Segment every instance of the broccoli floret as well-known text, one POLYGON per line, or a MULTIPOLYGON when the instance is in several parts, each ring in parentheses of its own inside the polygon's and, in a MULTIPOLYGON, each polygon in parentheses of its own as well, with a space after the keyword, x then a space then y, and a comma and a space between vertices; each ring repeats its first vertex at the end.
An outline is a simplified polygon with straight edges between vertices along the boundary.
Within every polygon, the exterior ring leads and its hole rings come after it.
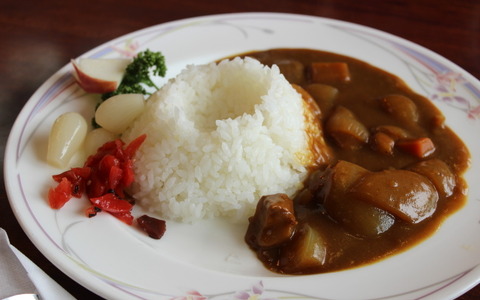
POLYGON ((165 76, 166 70, 165 60, 163 55, 159 52, 153 52, 147 49, 143 52, 139 53, 132 63, 127 66, 126 73, 124 80, 126 84, 130 83, 132 84, 139 83, 143 83, 150 87, 158 88, 150 78, 150 70, 157 76, 165 76))
POLYGON ((151 74, 158 76, 164 77, 167 70, 165 59, 161 52, 153 52, 148 49, 139 53, 127 67, 123 78, 117 89, 113 92, 102 94, 102 100, 105 100, 115 95, 121 94, 136 93, 147 95, 149 94, 146 90, 143 85, 154 88, 158 91, 159 87, 151 80, 151 74))
MULTIPOLYGON (((165 59, 161 52, 153 52, 148 49, 137 54, 137 55, 127 67, 124 75, 117 89, 112 92, 102 94, 101 96, 102 102, 113 96, 121 94, 138 94, 149 95, 144 86, 152 87, 158 90, 159 88, 151 79, 151 74, 158 76, 164 77, 167 70, 165 59)), ((95 118, 92 118, 92 125, 95 129, 100 127, 96 122, 95 118)), ((96 110, 99 105, 97 105, 96 110)))

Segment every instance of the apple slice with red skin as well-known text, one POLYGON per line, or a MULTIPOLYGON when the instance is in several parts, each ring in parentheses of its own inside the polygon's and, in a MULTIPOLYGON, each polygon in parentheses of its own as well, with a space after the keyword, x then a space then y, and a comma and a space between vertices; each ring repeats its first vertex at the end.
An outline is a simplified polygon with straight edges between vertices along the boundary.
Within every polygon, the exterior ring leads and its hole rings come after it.
POLYGON ((96 93, 101 94, 115 91, 122 80, 126 68, 132 60, 128 58, 108 59, 81 58, 76 60, 72 59, 71 62, 75 70, 74 75, 76 80, 80 87, 88 93, 96 93))

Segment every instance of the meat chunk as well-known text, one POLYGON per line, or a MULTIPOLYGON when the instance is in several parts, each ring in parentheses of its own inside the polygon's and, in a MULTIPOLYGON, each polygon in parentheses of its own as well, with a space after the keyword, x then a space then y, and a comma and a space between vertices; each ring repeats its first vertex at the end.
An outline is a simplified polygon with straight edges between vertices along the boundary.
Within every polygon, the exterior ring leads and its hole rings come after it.
POLYGON ((393 156, 394 152, 395 141, 392 137, 385 133, 381 132, 377 132, 372 135, 372 136, 370 140, 373 149, 377 152, 381 154, 393 156))
POLYGON ((268 248, 278 246, 290 240, 296 229, 297 223, 294 213, 293 201, 285 194, 274 194, 272 195, 263 196, 258 202, 254 216, 249 218, 249 226, 245 237, 248 244, 254 248, 268 248))
POLYGON ((391 125, 383 125, 373 128, 372 135, 370 139, 371 144, 373 149, 377 152, 381 154, 393 156, 394 152, 394 148, 398 140, 409 138, 409 134, 403 129, 399 127, 391 125))

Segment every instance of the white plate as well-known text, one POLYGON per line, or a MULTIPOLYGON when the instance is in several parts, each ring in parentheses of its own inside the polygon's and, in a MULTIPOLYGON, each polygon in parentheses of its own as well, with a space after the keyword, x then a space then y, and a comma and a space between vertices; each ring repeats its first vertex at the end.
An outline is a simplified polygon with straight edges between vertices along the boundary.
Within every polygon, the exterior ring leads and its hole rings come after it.
POLYGON ((198 296, 188 299, 245 299, 255 294, 262 298, 319 299, 426 299, 452 298, 465 292, 480 281, 480 184, 474 184, 480 173, 480 142, 477 135, 480 130, 480 82, 454 64, 434 53, 402 39, 370 28, 323 18, 288 14, 246 13, 208 16, 172 22, 144 29, 113 40, 86 53, 83 57, 123 57, 147 48, 162 51, 166 58, 169 69, 166 77, 174 77, 185 65, 204 63, 246 51, 283 47, 321 49, 351 56, 365 61, 400 76, 416 91, 431 98, 447 117, 448 124, 461 136, 471 151, 472 165, 466 176, 470 186, 468 203, 462 209, 447 219, 433 236, 412 249, 371 265, 339 272, 306 276, 281 276, 265 270, 243 241, 244 227, 206 222, 192 225, 167 222, 167 234, 160 240, 149 239, 135 227, 129 227, 105 213, 90 219, 84 217, 85 202, 73 200, 59 211, 50 209, 46 200, 47 189, 53 185, 50 175, 60 172, 45 163, 47 136, 53 120, 62 112, 75 110, 91 117, 94 99, 80 90, 74 82, 71 65, 66 65, 41 86, 24 107, 13 128, 6 148, 5 179, 11 205, 19 221, 33 243, 59 268, 79 283, 104 297, 112 299, 183 299, 187 296, 198 296))

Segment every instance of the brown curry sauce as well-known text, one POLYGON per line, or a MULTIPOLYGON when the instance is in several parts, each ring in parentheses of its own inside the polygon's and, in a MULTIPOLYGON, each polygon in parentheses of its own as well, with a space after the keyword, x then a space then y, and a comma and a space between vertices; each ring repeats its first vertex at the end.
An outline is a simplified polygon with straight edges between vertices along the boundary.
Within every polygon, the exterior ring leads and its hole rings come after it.
MULTIPOLYGON (((325 78, 326 83, 335 93, 332 103, 317 99, 315 93, 311 93, 321 110, 320 118, 323 128, 336 107, 341 106, 350 110, 369 132, 369 141, 354 147, 343 147, 334 139, 325 132, 324 137, 334 156, 330 166, 338 161, 346 161, 357 165, 370 171, 377 171, 395 169, 403 169, 419 161, 435 158, 446 163, 455 177, 455 185, 452 196, 445 197, 440 193, 435 211, 430 217, 414 225, 395 216, 393 225, 386 231, 373 237, 369 237, 353 234, 328 214, 320 200, 306 203, 301 197, 301 192, 293 199, 296 222, 296 230, 287 241, 275 246, 263 247, 254 242, 257 233, 250 228, 246 235, 247 242, 267 268, 275 272, 287 274, 306 274, 330 272, 355 267, 374 262, 409 248, 431 236, 441 224, 444 219, 462 207, 466 200, 467 186, 462 177, 470 162, 469 151, 460 139, 444 123, 444 116, 429 100, 413 91, 398 77, 356 59, 332 53, 306 49, 274 49, 266 51, 252 52, 244 55, 255 58, 266 65, 276 64, 290 83, 298 85, 309 91, 312 80, 319 81, 312 69, 312 64, 325 62, 338 63, 348 66, 348 76, 342 75, 343 69, 331 64, 340 77, 325 78), (435 150, 424 157, 419 157, 392 147, 391 153, 385 154, 372 146, 372 130, 380 126, 394 126, 404 129, 412 138, 429 137, 435 146, 435 150), (302 232, 305 224, 321 233, 328 253, 323 263, 319 265, 302 264, 295 260, 295 241, 302 232), (389 113, 379 104, 380 99, 389 95, 402 95, 413 101, 418 112, 418 120, 412 123, 389 113)), ((323 172, 328 166, 320 165, 311 170, 312 177, 316 170, 323 172)))

